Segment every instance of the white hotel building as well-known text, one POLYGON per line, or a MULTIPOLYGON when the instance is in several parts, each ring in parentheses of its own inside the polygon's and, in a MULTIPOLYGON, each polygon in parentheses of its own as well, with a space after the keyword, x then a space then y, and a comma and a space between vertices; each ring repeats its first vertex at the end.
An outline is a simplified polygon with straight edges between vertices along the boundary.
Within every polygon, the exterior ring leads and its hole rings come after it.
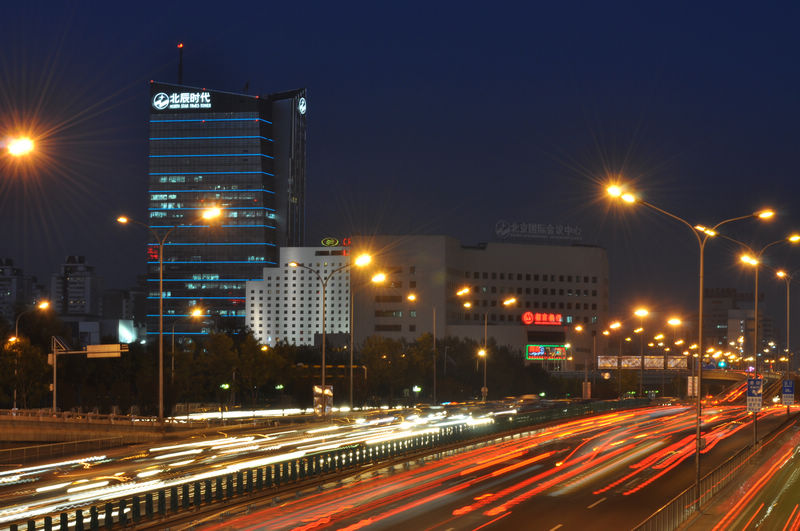
MULTIPOLYGON (((246 281, 246 324, 262 344, 273 346, 279 341, 297 345, 313 345, 315 336, 322 333, 322 295, 319 279, 315 273, 303 267, 292 267, 288 263, 295 262, 317 271, 324 281, 335 270, 349 263, 350 257, 345 255, 346 249, 342 247, 281 247, 278 266, 264 268, 262 281, 246 281)), ((348 270, 344 269, 332 275, 327 283, 326 296, 326 334, 349 334, 350 298, 350 280, 348 270)))

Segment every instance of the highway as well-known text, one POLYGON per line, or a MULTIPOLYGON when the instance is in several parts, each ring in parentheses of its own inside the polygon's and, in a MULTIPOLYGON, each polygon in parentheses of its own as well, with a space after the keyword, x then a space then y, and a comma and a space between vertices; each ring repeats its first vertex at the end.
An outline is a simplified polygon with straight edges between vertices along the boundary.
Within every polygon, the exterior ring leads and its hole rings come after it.
MULTIPOLYGON (((376 477, 368 475, 296 498, 292 497, 244 516, 202 527, 206 529, 426 529, 542 529, 550 531, 565 529, 630 529, 694 481, 694 411, 689 407, 665 406, 602 415, 560 423, 527 436, 459 453, 407 469, 388 471, 376 477)), ((752 436, 750 417, 741 405, 720 405, 704 410, 703 429, 706 445, 702 460, 704 470, 709 470, 749 443, 752 436)), ((785 421, 785 408, 775 407, 763 411, 758 419, 763 434, 785 421)))
POLYGON ((316 422, 298 427, 268 430, 252 428, 218 432, 180 442, 117 450, 34 466, 18 467, 0 471, 0 524, 32 519, 158 489, 221 476, 252 467, 275 463, 305 455, 359 443, 367 444, 429 432, 438 432, 440 426, 468 423, 492 423, 490 416, 478 420, 463 414, 445 415, 444 409, 422 416, 413 411, 375 411, 349 422, 316 422))

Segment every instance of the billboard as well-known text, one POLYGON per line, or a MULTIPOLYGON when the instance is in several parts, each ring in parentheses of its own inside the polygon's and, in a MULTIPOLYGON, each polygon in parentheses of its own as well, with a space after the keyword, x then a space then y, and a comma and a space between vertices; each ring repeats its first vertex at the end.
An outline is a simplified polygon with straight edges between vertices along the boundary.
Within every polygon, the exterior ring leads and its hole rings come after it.
POLYGON ((645 369, 650 370, 664 370, 664 356, 644 356, 645 369))
POLYGON ((626 369, 630 369, 634 368, 639 369, 641 366, 641 361, 639 356, 622 356, 620 359, 621 368, 626 369))
POLYGON ((566 346, 557 344, 528 344, 526 347, 526 360, 531 361, 562 361, 567 359, 566 346))
POLYGON ((598 369, 618 369, 618 360, 617 356, 597 356, 597 365, 598 369))
POLYGON ((667 369, 685 369, 688 367, 687 360, 686 356, 667 356, 667 369))

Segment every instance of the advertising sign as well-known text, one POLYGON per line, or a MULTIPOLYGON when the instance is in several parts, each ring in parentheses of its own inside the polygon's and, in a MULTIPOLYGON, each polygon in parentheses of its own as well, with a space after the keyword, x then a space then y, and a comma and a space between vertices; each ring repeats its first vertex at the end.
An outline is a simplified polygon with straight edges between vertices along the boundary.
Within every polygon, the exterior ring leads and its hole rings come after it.
POLYGON ((763 380, 760 378, 748 378, 747 383, 747 411, 749 412, 756 413, 760 411, 762 407, 762 398, 763 380))
POLYGON ((644 356, 645 370, 664 370, 664 356, 644 356))
POLYGON ((598 368, 601 369, 618 369, 618 356, 598 356, 597 360, 598 368))
POLYGON ((567 359, 566 348, 564 345, 550 344, 530 344, 526 346, 526 360, 531 361, 562 361, 567 359))
POLYGON ((320 385, 314 385, 313 388, 314 406, 315 414, 319 416, 324 416, 330 414, 332 411, 333 395, 333 386, 329 385, 325 385, 324 393, 320 385))
POLYGON ((641 361, 639 356, 622 356, 620 359, 621 368, 626 369, 634 369, 632 368, 639 369, 641 366, 641 361))
POLYGON ((687 397, 693 397, 697 396, 697 392, 698 376, 688 376, 687 397))
POLYGON ((688 367, 687 358, 683 356, 667 356, 667 369, 687 369, 688 367))

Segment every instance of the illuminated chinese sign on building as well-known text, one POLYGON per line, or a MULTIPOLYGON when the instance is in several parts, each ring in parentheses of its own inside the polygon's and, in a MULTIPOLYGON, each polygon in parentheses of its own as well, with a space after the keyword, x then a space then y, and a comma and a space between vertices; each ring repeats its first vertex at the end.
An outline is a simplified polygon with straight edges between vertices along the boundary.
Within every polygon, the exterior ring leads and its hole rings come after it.
POLYGON ((160 111, 164 110, 185 109, 211 109, 211 93, 202 91, 200 92, 185 92, 168 94, 164 92, 160 92, 155 95, 152 100, 152 104, 153 108, 160 111))
POLYGON ((525 312, 522 317, 523 323, 527 325, 531 324, 540 325, 562 325, 563 317, 561 313, 539 313, 525 312))
POLYGON ((526 360, 531 361, 563 361, 567 359, 566 347, 564 345, 552 344, 530 344, 526 346, 526 360))

